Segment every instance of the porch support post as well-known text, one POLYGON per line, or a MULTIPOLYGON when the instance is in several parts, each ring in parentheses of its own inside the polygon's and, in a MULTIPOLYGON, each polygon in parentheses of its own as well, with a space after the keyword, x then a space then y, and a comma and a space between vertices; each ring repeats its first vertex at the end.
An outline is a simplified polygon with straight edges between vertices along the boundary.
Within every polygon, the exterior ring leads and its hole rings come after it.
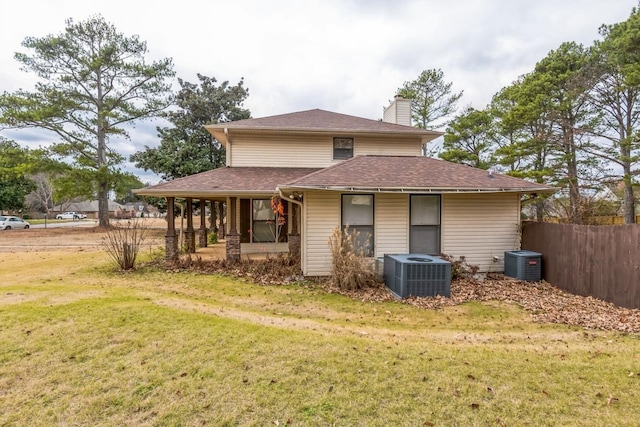
POLYGON ((193 198, 186 198, 186 203, 187 227, 185 232, 186 248, 186 253, 195 253, 195 233, 193 225, 193 198))
POLYGON ((217 213, 216 211, 217 207, 217 203, 211 199, 210 204, 210 221, 211 225, 210 230, 211 233, 217 233, 218 229, 217 224, 217 213))
POLYGON ((229 200, 230 203, 228 215, 229 223, 229 235, 239 234, 237 228, 236 220, 237 206, 237 197, 230 197, 229 200))
POLYGON ((290 203, 291 208, 291 219, 290 217, 291 225, 291 234, 299 234, 299 225, 298 227, 299 219, 299 214, 300 206, 296 203, 290 203))
POLYGON ((203 248, 208 246, 206 245, 208 244, 207 239, 206 214, 206 202, 204 199, 200 199, 199 203, 200 215, 200 227, 198 231, 198 239, 199 247, 203 248))
POLYGON ((298 223, 299 213, 300 206, 296 203, 290 203, 291 209, 290 219, 291 225, 291 232, 288 236, 288 241, 289 257, 294 260, 298 263, 301 263, 301 237, 299 231, 298 223))
POLYGON ((165 236, 165 257, 166 261, 173 262, 178 259, 178 250, 177 237, 175 229, 174 202, 175 201, 174 197, 166 197, 167 205, 167 232, 165 236))
POLYGON ((229 197, 230 205, 227 213, 227 217, 230 223, 230 230, 226 237, 226 259, 230 262, 235 262, 239 261, 241 257, 240 236, 237 230, 236 221, 237 197, 229 197))
POLYGON ((218 205, 219 212, 218 219, 219 217, 220 226, 218 230, 219 232, 219 239, 225 239, 227 232, 225 224, 225 213, 226 201, 224 202, 219 202, 218 205))

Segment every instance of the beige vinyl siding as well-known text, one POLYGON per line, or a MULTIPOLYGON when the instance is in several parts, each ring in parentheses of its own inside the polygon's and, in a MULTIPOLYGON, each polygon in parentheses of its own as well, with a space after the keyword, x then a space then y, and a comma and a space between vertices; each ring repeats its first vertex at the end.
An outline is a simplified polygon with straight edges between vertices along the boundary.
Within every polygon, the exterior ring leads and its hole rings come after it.
POLYGON ((232 148, 231 153, 230 166, 237 167, 259 166, 264 167, 281 167, 285 166, 296 167, 326 167, 332 165, 332 139, 318 136, 306 136, 298 139, 287 137, 271 137, 237 138, 233 139, 231 144, 232 148))
POLYGON ((443 194, 442 199, 442 239, 441 252, 456 257, 465 256, 469 264, 480 266, 480 272, 503 271, 504 250, 517 250, 520 246, 519 230, 520 224, 520 209, 519 194, 507 193, 505 194, 484 194, 480 195, 454 194, 443 194), (494 255, 500 258, 498 262, 493 262, 494 255))
POLYGON ((308 276, 325 276, 330 274, 331 256, 328 244, 329 239, 335 227, 340 226, 341 220, 341 197, 339 192, 308 192, 304 194, 303 225, 304 232, 303 251, 303 273, 308 276))
POLYGON ((339 160, 333 160, 333 137, 354 137, 354 155, 380 155, 417 156, 421 154, 420 140, 416 138, 398 138, 368 137, 344 134, 337 134, 332 136, 312 135, 301 136, 297 138, 288 136, 276 137, 237 137, 232 140, 231 147, 227 147, 228 160, 226 165, 234 167, 247 167, 251 166, 274 167, 292 166, 299 167, 327 167, 339 162, 339 160))
POLYGON ((376 257, 381 257, 387 254, 407 253, 409 248, 408 239, 408 216, 409 198, 408 194, 388 194, 383 193, 375 195, 374 205, 375 207, 375 250, 376 257))
POLYGON ((398 156, 421 156, 421 147, 419 139, 396 139, 391 142, 388 139, 363 137, 363 138, 355 138, 354 156, 361 155, 375 155, 398 156))

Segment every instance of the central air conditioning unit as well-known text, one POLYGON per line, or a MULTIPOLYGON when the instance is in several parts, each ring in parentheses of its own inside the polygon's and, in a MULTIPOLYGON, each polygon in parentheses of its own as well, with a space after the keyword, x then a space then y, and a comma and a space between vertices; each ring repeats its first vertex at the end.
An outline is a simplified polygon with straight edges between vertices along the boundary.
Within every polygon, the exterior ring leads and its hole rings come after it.
POLYGON ((405 298, 411 296, 423 297, 440 295, 450 297, 451 263, 436 257, 420 254, 397 254, 384 256, 384 280, 387 287, 399 298, 405 298))
POLYGON ((536 252, 525 250, 520 250, 516 251, 505 251, 504 256, 504 275, 526 281, 538 281, 542 280, 542 254, 536 252))

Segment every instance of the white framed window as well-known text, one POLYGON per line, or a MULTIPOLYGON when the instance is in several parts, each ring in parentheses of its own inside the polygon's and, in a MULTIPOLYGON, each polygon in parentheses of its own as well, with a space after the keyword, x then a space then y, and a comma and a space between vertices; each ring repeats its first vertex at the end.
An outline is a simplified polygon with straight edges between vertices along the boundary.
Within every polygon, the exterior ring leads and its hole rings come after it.
POLYGON ((252 227, 251 231, 252 238, 252 242, 256 243, 271 242, 275 242, 276 234, 276 221, 275 214, 271 207, 269 199, 252 199, 252 227))
POLYGON ((370 194, 342 194, 342 228, 349 226, 349 231, 358 233, 357 240, 358 247, 362 250, 365 256, 373 256, 374 250, 374 196, 370 194))
POLYGON ((411 195, 410 202, 410 253, 416 253, 434 255, 440 254, 441 214, 441 195, 411 195))
POLYGON ((336 137, 333 140, 333 160, 344 160, 349 159, 353 157, 354 149, 354 138, 336 137))

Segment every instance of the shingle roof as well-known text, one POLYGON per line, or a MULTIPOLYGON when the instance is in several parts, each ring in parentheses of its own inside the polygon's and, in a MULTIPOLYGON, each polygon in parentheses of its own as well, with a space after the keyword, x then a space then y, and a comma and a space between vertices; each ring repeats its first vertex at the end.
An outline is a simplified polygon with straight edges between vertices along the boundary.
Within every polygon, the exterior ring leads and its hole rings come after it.
POLYGON ((302 132, 338 132, 361 133, 389 133, 399 135, 412 135, 420 137, 427 141, 442 135, 442 133, 418 128, 348 115, 317 109, 259 118, 248 119, 231 122, 207 125, 205 126, 217 139, 226 145, 226 136, 223 130, 248 130, 302 132))
POLYGON ((391 191, 410 190, 435 191, 471 191, 554 192, 554 188, 513 177, 467 166, 426 157, 376 156, 358 156, 349 160, 289 182, 281 188, 309 188, 347 190, 387 190, 391 191))
POLYGON ((202 197, 219 195, 261 193, 268 194, 273 193, 277 187, 289 189, 321 189, 351 191, 412 191, 447 192, 555 192, 555 188, 463 165, 426 157, 390 156, 358 156, 325 169, 313 168, 235 167, 225 167, 136 190, 136 194, 153 196, 202 197))
POLYGON ((235 193, 272 193, 279 184, 291 181, 319 170, 318 168, 286 168, 264 167, 223 167, 162 183, 134 191, 138 194, 143 195, 178 196, 189 197, 194 196, 219 195, 235 193))
MULTIPOLYGON (((68 211, 85 212, 83 213, 92 212, 99 212, 98 203, 100 203, 96 200, 89 201, 85 200, 86 201, 74 202, 64 205, 57 205, 53 207, 53 211, 57 212, 68 211)), ((124 207, 118 203, 114 201, 108 200, 108 211, 112 212, 118 210, 116 209, 124 207)))

